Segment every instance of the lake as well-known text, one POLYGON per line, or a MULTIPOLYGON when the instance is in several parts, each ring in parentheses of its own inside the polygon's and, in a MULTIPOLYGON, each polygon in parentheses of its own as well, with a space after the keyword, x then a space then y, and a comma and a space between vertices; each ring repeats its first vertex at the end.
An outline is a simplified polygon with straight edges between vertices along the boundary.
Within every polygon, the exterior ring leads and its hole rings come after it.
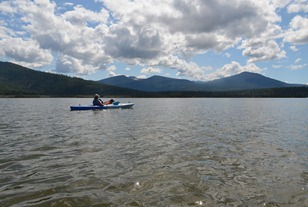
POLYGON ((297 207, 308 206, 308 99, 278 99, 186 98, 147 98, 115 99, 119 101, 136 103, 133 109, 120 109, 96 111, 70 111, 69 105, 90 104, 93 100, 81 98, 69 98, 11 99, 1 98, 0 103, 0 206, 20 207, 33 206, 91 206, 95 207, 136 206, 200 206, 213 207, 236 206, 297 207))

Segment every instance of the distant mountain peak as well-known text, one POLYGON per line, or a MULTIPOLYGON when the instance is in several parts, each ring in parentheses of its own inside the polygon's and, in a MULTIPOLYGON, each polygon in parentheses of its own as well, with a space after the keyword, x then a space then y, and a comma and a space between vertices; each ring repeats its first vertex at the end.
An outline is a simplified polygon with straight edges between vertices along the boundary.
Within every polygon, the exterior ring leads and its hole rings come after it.
POLYGON ((264 76, 262 74, 253 72, 246 71, 242 71, 244 72, 241 72, 237 74, 230 76, 228 77, 237 76, 251 76, 249 77, 254 76, 258 76, 256 77, 264 76))
POLYGON ((200 81, 196 82, 184 79, 178 79, 156 75, 153 76, 146 79, 137 79, 129 78, 121 76, 101 80, 102 83, 138 90, 145 91, 225 91, 254 89, 271 88, 278 88, 292 86, 286 83, 270 78, 258 73, 244 71, 238 74, 231 76, 211 81, 205 82, 200 81))
POLYGON ((237 74, 250 74, 261 75, 258 73, 248 71, 244 71, 237 74))

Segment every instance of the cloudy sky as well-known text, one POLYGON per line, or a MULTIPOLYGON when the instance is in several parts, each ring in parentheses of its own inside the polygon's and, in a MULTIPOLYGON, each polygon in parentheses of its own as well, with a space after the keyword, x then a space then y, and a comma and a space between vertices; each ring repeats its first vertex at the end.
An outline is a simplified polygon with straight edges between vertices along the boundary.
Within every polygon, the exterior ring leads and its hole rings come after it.
POLYGON ((77 76, 86 79, 98 80, 116 75, 124 75, 142 77, 157 75, 194 80, 211 80, 236 74, 245 71, 260 73, 272 78, 291 83, 308 83, 308 0, 0 0, 0 61, 9 61, 38 70, 77 76))

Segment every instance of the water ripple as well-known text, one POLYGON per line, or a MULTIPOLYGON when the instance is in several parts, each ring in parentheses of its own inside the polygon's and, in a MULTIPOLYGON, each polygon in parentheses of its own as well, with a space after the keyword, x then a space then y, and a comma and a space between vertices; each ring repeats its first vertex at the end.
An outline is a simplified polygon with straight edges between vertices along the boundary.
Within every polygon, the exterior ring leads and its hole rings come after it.
POLYGON ((0 99, 0 106, 7 109, 0 114, 0 206, 107 206, 242 206, 295 207, 308 205, 307 136, 307 102, 302 99, 139 99, 129 100, 136 103, 134 110, 89 111, 71 112, 67 106, 75 104, 88 104, 89 99, 14 99, 13 105, 11 99, 0 99))

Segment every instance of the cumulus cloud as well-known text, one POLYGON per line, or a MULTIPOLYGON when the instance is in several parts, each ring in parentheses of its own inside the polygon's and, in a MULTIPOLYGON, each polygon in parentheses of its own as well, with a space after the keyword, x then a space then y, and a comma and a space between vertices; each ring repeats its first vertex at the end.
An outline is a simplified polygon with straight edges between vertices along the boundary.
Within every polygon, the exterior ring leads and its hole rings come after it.
POLYGON ((237 74, 245 71, 249 72, 260 73, 262 72, 262 70, 254 64, 250 64, 243 66, 240 63, 233 61, 229 64, 224 65, 222 68, 221 68, 214 72, 207 75, 207 79, 210 80, 218 79, 221 78, 237 74))
POLYGON ((92 24, 103 23, 107 23, 107 21, 109 17, 109 15, 107 11, 103 9, 101 12, 97 13, 86 9, 80 5, 78 5, 74 7, 74 10, 69 11, 65 12, 62 16, 65 20, 69 21, 72 25, 77 26, 91 26, 91 22, 92 24))
POLYGON ((136 77, 139 79, 144 79, 148 78, 144 75, 140 75, 136 77))
POLYGON ((263 61, 269 61, 269 60, 285 58, 286 57, 286 53, 279 45, 276 40, 283 37, 283 32, 279 25, 269 24, 267 27, 267 31, 265 31, 257 36, 253 37, 255 38, 244 39, 239 47, 239 48, 243 50, 242 55, 248 57, 248 63, 258 62, 263 61))
POLYGON ((170 55, 169 56, 165 56, 158 59, 154 61, 149 62, 150 65, 153 66, 159 65, 162 66, 177 70, 177 76, 185 76, 200 80, 205 79, 205 72, 206 68, 205 67, 201 67, 194 62, 189 62, 176 56, 170 55))
POLYGON ((115 59, 118 59, 129 63, 130 64, 140 64, 148 61, 146 60, 154 59, 160 56, 161 53, 163 53, 161 39, 159 31, 154 29, 143 27, 137 32, 130 29, 122 25, 115 25, 110 28, 110 32, 103 37, 104 43, 104 48, 107 53, 115 59))
POLYGON ((308 43, 308 18, 302 17, 298 15, 294 17, 290 23, 290 28, 286 33, 284 40, 287 42, 290 42, 294 44, 304 44, 308 43))
POLYGON ((117 76, 116 71, 115 73, 116 67, 117 66, 112 65, 108 67, 107 66, 108 76, 111 77, 117 76))
POLYGON ((246 48, 243 51, 243 55, 249 57, 249 58, 248 62, 251 63, 261 61, 265 61, 275 59, 280 59, 286 57, 286 53, 283 49, 282 51, 279 46, 275 41, 271 40, 265 41, 261 39, 256 39, 252 40, 247 40, 243 41, 242 48, 246 48))
POLYGON ((5 2, 1 2, 0 7, 0 11, 4 13, 11 13, 16 12, 15 8, 13 7, 12 6, 10 2, 8 1, 3 1, 5 2))
MULTIPOLYGON (((95 19, 95 13, 93 12, 87 11, 79 6, 76 6, 73 11, 70 11, 61 15, 56 15, 56 4, 48 1, 49 0, 40 0, 42 1, 28 2, 24 2, 21 4, 17 1, 13 1, 12 6, 16 7, 16 11, 22 16, 22 21, 26 24, 22 27, 26 33, 26 36, 30 36, 32 44, 37 45, 38 49, 45 51, 40 54, 45 54, 46 60, 38 64, 34 51, 32 56, 26 56, 29 63, 34 63, 39 66, 48 65, 51 61, 51 57, 46 55, 46 53, 57 53, 59 57, 57 59, 56 70, 59 72, 73 72, 79 74, 85 74, 90 73, 105 67, 105 64, 111 63, 108 56, 104 53, 103 44, 100 43, 99 33, 105 30, 101 27, 97 27, 97 30, 87 26, 84 22, 91 22, 95 19), (72 18, 72 12, 80 13, 85 19, 81 21, 82 17, 79 18, 77 14, 73 20, 72 18)), ((3 51, 1 52, 14 61, 19 61, 20 58, 26 54, 22 51, 30 46, 26 44, 21 44, 15 45, 4 42, 6 50, 14 51, 14 54, 3 51), (19 50, 14 49, 14 47, 19 47, 19 50)), ((100 21, 106 22, 106 16, 105 12, 98 12, 96 18, 100 21)), ((11 37, 16 41, 21 38, 11 37)), ((24 40, 18 40, 25 42, 24 40)), ((37 56, 41 57, 42 55, 37 56)))
POLYGON ((271 5, 272 3, 275 7, 279 8, 283 8, 287 6, 291 1, 294 1, 292 0, 269 0, 270 3, 271 1, 271 5))
MULTIPOLYGON (((75 5, 71 3, 62 3, 62 7, 53 1, 47 0, 24 1, 20 0, 7 0, 0 3, 0 16, 4 17, 7 21, 0 21, 0 54, 13 61, 25 63, 34 67, 43 67, 56 60, 56 71, 83 74, 91 73, 103 69, 109 71, 110 76, 116 72, 107 67, 115 62, 124 62, 125 64, 142 66, 141 73, 147 73, 164 67, 177 70, 177 75, 202 80, 210 78, 204 74, 210 66, 201 66, 191 61, 191 57, 204 53, 209 50, 214 50, 220 53, 229 48, 234 47, 243 50, 242 55, 248 57, 248 66, 241 66, 234 62, 217 71, 217 76, 228 75, 228 71, 255 70, 259 69, 252 63, 283 58, 287 55, 276 41, 284 34, 278 23, 282 20, 277 13, 277 8, 282 8, 289 5, 289 12, 295 11, 295 5, 291 4, 291 0, 262 0, 258 1, 248 0, 234 0, 230 1, 222 0, 141 0, 137 1, 121 0, 94 0, 101 3, 101 10, 92 11, 81 5, 75 5), (20 30, 11 30, 10 25, 16 25, 20 30), (232 66, 233 69, 225 69, 232 66)), ((307 18, 297 16, 293 19, 284 38, 285 42, 296 44, 307 43, 307 18)))
POLYGON ((40 48, 37 42, 32 40, 24 40, 20 38, 3 38, 5 39, 0 39, 0 55, 3 56, 12 57, 15 63, 23 65, 27 67, 40 67, 51 64, 53 57, 49 51, 45 49, 40 48))
POLYGON ((141 73, 144 74, 157 73, 161 73, 161 70, 159 68, 149 67, 147 68, 145 68, 141 69, 141 73))
POLYGON ((308 12, 308 5, 307 0, 298 0, 290 4, 287 8, 288 12, 291 13, 297 13, 302 11, 304 12, 308 12))

